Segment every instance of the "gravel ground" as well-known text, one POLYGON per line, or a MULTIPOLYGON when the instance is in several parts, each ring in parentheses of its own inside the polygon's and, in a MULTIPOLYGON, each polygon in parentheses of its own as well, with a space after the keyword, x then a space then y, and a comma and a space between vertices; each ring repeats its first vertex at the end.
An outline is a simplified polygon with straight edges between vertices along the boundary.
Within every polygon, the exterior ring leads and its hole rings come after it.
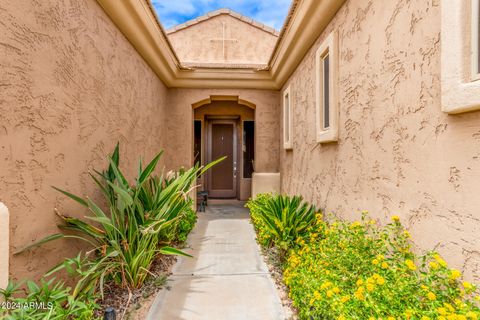
POLYGON ((288 320, 297 320, 298 318, 297 313, 290 298, 288 296, 288 290, 287 286, 283 283, 283 274, 278 252, 275 248, 270 248, 267 250, 261 247, 261 250, 268 268, 273 278, 281 300, 282 305, 287 315, 289 315, 288 320))

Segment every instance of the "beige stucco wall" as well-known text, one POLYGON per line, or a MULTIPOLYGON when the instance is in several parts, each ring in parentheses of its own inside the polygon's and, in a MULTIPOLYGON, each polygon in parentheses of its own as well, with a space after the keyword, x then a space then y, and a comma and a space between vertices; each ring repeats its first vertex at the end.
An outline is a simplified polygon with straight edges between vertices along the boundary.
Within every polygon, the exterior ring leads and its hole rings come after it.
POLYGON ((169 34, 169 38, 181 62, 219 63, 258 64, 267 64, 278 36, 240 20, 227 14, 221 14, 200 22, 196 24, 169 34), (222 41, 212 41, 212 39, 223 39, 223 29, 222 24, 225 24, 225 39, 235 39, 235 41, 225 41, 225 60, 224 57, 222 41))
POLYGON ((166 159, 166 168, 175 168, 181 166, 188 166, 192 165, 193 159, 193 111, 192 104, 208 98, 212 95, 223 96, 237 96, 241 99, 249 102, 255 104, 255 170, 258 172, 278 172, 279 168, 279 148, 278 141, 280 121, 278 117, 279 101, 279 93, 275 91, 263 90, 254 90, 214 89, 170 89, 169 92, 167 105, 171 107, 165 109, 165 118, 169 119, 165 124, 165 148, 167 154, 172 155, 166 159))
POLYGON ((369 210, 374 217, 386 223, 391 215, 398 214, 420 248, 431 249, 438 245, 438 249, 454 267, 463 269, 470 278, 480 281, 480 159, 480 111, 452 116, 442 112, 440 101, 440 1, 388 1, 350 0, 341 8, 336 17, 311 49, 285 86, 291 85, 293 106, 293 151, 281 150, 282 191, 302 194, 309 200, 348 219, 358 219, 360 210, 369 210), (339 99, 340 103, 339 142, 319 145, 315 143, 315 76, 314 55, 321 42, 333 30, 337 30, 339 38, 339 99))
POLYGON ((11 237, 10 242, 10 274, 17 278, 34 278, 53 266, 63 257, 76 255, 79 248, 75 241, 57 242, 18 256, 11 256, 13 252, 47 235, 57 232, 54 207, 65 213, 79 216, 84 215, 80 208, 52 189, 52 185, 64 188, 81 195, 91 195, 96 190, 87 172, 93 168, 103 169, 106 163, 106 154, 112 151, 117 141, 121 143, 121 165, 132 175, 136 170, 136 163, 140 155, 149 158, 162 147, 165 140, 161 131, 163 119, 159 111, 166 102, 166 89, 134 49, 113 24, 94 0, 57 1, 53 0, 37 1, 1 1, 0 7, 0 199, 10 210, 11 237))

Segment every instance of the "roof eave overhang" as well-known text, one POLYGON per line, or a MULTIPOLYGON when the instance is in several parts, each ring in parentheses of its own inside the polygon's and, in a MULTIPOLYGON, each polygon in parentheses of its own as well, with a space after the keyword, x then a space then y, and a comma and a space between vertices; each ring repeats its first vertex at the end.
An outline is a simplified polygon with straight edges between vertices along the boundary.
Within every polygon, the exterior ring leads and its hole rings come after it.
POLYGON ((277 90, 281 88, 301 61, 308 50, 334 16, 345 0, 301 0, 297 5, 284 29, 266 70, 258 70, 249 68, 241 69, 195 68, 185 68, 179 61, 163 29, 159 23, 147 0, 97 0, 109 17, 135 48, 166 86, 172 88, 235 88, 264 89, 277 90))
POLYGON ((291 14, 290 21, 286 26, 273 53, 269 63, 272 78, 278 88, 282 87, 298 66, 312 46, 334 17, 345 1, 345 0, 304 0, 299 2, 291 14))

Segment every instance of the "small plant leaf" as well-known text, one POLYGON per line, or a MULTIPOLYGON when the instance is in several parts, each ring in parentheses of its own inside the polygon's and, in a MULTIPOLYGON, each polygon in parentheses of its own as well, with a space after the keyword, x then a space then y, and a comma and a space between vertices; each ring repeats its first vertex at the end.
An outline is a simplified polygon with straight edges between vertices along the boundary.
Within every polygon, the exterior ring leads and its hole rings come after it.
POLYGON ((167 247, 163 247, 160 249, 160 253, 166 255, 178 255, 182 256, 193 257, 193 256, 186 253, 178 249, 166 246, 167 247))
POLYGON ((58 188, 54 186, 52 186, 52 188, 62 193, 72 199, 84 206, 87 207, 89 207, 88 206, 87 202, 83 199, 73 194, 58 188))
POLYGON ((160 158, 163 153, 163 149, 160 153, 159 152, 146 167, 142 172, 140 176, 139 175, 138 184, 140 185, 149 177, 154 170, 160 158))
POLYGON ((35 247, 37 247, 48 242, 59 239, 65 237, 65 235, 60 233, 58 234, 54 234, 46 237, 40 240, 39 241, 25 247, 13 253, 16 255, 35 247))

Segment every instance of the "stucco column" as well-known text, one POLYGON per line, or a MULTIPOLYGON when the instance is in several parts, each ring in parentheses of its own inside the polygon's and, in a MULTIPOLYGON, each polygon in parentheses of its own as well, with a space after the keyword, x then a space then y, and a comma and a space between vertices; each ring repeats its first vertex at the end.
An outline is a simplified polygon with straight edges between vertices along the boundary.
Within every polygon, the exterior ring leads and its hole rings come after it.
POLYGON ((258 194, 263 193, 280 193, 280 173, 260 173, 254 172, 252 176, 252 199, 258 194))
POLYGON ((9 212, 6 206, 0 201, 0 288, 5 288, 8 282, 9 270, 8 271, 9 265, 9 212))

